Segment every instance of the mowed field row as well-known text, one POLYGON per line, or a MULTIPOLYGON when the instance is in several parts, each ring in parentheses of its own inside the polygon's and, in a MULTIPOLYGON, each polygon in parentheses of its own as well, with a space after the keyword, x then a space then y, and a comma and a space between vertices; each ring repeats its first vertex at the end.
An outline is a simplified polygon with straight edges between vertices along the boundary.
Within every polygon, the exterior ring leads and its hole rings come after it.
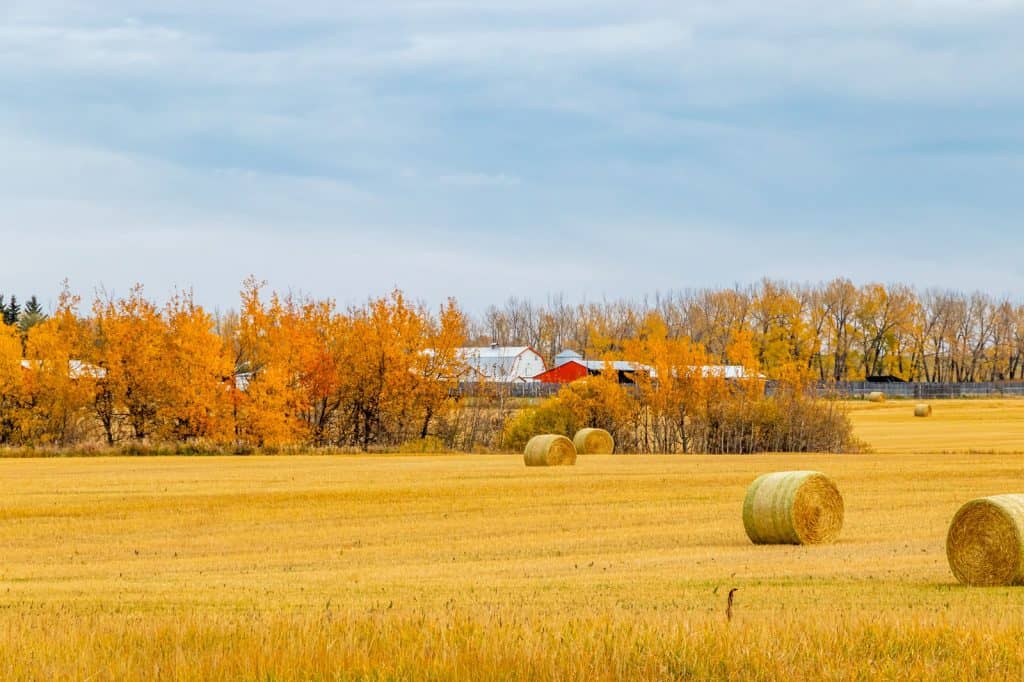
MULTIPOLYGON (((581 457, 576 467, 525 468, 519 456, 372 456, 0 460, 0 679, 497 679, 877 678, 1007 679, 1024 670, 1024 591, 1012 588, 969 589, 956 584, 945 561, 944 542, 948 522, 964 500, 995 493, 1024 492, 1024 460, 1012 454, 885 453, 851 456, 816 455, 581 457), (822 469, 836 481, 846 500, 846 524, 837 544, 813 547, 751 545, 742 528, 741 507, 746 486, 760 473, 787 469, 822 469), (725 618, 726 593, 737 589, 732 621, 725 618)), ((933 419, 901 419, 911 404, 891 403, 857 410, 858 426, 891 422, 887 443, 895 452, 923 426, 943 428, 944 403, 937 403, 933 419)))

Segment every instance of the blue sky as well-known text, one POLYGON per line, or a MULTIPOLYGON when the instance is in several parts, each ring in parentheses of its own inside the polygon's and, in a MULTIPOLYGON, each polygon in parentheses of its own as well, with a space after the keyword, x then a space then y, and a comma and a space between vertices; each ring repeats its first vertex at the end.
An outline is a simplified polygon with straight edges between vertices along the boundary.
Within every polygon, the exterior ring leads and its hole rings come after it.
POLYGON ((63 277, 87 297, 98 285, 121 294, 138 280, 157 298, 177 287, 194 287, 201 303, 233 306, 240 281, 251 272, 278 287, 354 303, 397 286, 433 304, 452 294, 472 311, 509 297, 563 292, 570 300, 628 297, 672 289, 749 283, 765 276, 802 282, 835 277, 983 290, 1019 298, 1024 290, 1024 40, 1024 3, 1007 1, 689 2, 412 0, 199 2, 5 0, 0 3, 0 291, 34 292, 51 301, 63 277))

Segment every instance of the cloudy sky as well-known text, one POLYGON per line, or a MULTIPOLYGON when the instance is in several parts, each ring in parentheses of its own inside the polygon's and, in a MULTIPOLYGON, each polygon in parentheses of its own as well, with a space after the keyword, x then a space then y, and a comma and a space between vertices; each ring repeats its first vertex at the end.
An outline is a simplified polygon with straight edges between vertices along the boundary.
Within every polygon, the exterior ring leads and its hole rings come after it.
POLYGON ((212 306, 232 306, 241 280, 251 272, 278 287, 354 303, 397 286, 431 303, 453 294, 472 311, 514 295, 598 299, 774 278, 811 282, 838 276, 1024 295, 1024 3, 1007 0, 640 2, 589 0, 332 0, 160 1, 0 0, 0 290, 52 300, 63 277, 87 297, 98 286, 121 293, 138 280, 156 298, 177 287, 194 287, 200 301, 212 306))

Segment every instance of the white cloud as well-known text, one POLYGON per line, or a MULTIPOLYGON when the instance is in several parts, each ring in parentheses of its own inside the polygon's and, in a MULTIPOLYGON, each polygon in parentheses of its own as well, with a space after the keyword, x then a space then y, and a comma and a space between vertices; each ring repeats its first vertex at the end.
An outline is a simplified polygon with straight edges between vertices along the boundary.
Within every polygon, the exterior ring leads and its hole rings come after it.
MULTIPOLYGON (((457 294, 473 303, 503 299, 508 291, 539 295, 549 290, 607 296, 760 277, 823 278, 836 274, 931 281, 945 273, 968 288, 1002 280, 1020 285, 1021 269, 999 255, 980 268, 911 236, 922 230, 1003 230, 1022 216, 1016 185, 1024 142, 1018 77, 1024 46, 1012 29, 1024 24, 1024 4, 1009 1, 757 2, 753 0, 625 3, 614 0, 467 0, 176 2, 20 0, 0 8, 0 88, 13 95, 0 99, 0 229, 6 246, 27 249, 50 237, 47 258, 20 263, 3 275, 42 292, 66 275, 86 285, 144 280, 154 289, 193 283, 202 299, 230 302, 241 278, 250 272, 322 295, 365 297, 397 284, 430 299, 457 294), (549 241, 568 230, 576 236, 583 269, 548 251, 549 241), (914 255, 889 264, 870 257, 880 234, 914 255), (530 256, 510 255, 500 236, 516 231, 530 256), (980 159, 970 146, 983 133, 1002 139, 980 159), (958 139, 939 159, 912 149, 958 139)), ((1006 231, 1000 253, 1019 251, 1020 233, 1006 231)))

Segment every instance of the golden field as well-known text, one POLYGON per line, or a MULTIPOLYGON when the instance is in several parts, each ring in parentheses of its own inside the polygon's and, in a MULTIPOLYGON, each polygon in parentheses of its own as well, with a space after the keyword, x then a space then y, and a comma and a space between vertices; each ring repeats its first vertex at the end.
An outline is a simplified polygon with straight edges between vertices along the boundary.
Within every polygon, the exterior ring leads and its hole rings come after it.
POLYGON ((893 400, 883 403, 871 403, 864 401, 846 402, 858 436, 870 444, 875 451, 881 453, 966 453, 971 454, 1024 453, 1024 399, 962 399, 950 400, 918 401, 932 405, 934 412, 930 418, 913 417, 913 409, 918 400, 893 400))
POLYGON ((0 460, 0 679, 177 679, 232 680, 379 679, 1017 679, 1024 668, 1024 590, 1011 588, 968 588, 955 584, 944 555, 945 528, 959 505, 975 496, 1023 491, 1024 411, 1024 401, 936 401, 934 417, 915 420, 912 401, 853 406, 856 430, 876 451, 870 455, 658 456, 583 456, 575 467, 525 468, 521 457, 494 455, 24 459, 0 460), (847 520, 838 544, 817 547, 751 546, 739 515, 745 488, 760 472, 808 468, 828 472, 845 495, 847 520), (737 586, 733 620, 725 619, 726 592, 737 586))

